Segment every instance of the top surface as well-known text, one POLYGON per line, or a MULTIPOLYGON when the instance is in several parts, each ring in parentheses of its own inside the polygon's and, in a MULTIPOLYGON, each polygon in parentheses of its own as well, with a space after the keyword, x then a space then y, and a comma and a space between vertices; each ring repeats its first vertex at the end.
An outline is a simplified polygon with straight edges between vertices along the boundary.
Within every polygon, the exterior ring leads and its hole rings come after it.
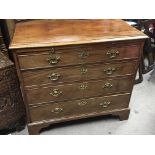
POLYGON ((74 20, 68 19, 69 20, 60 19, 54 20, 50 19, 52 20, 37 20, 26 22, 21 23, 17 23, 14 35, 12 42, 10 46, 10 49, 24 48, 39 47, 57 46, 66 45, 71 45, 78 44, 91 43, 104 42, 113 41, 126 40, 139 39, 143 39, 147 38, 147 36, 141 32, 129 25, 124 21, 116 19, 117 20, 110 20, 106 19, 100 20, 95 19, 91 20, 81 19, 83 20, 77 20, 79 19, 74 20))

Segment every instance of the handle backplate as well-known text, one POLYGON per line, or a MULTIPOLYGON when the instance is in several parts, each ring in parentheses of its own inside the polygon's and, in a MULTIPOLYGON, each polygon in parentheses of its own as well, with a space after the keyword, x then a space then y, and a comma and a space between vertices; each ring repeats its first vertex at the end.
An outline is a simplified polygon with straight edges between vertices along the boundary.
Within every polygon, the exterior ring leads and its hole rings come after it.
POLYGON ((88 87, 87 83, 84 83, 80 85, 79 88, 81 90, 86 90, 88 87))
POLYGON ((99 104, 99 105, 104 108, 108 107, 111 103, 110 101, 104 101, 99 104))
POLYGON ((81 59, 85 59, 85 58, 89 57, 90 53, 86 51, 84 51, 80 53, 79 56, 81 59))
POLYGON ((78 102, 78 105, 81 106, 85 106, 87 103, 87 101, 85 100, 80 100, 82 101, 78 102))
POLYGON ((81 67, 80 69, 80 73, 83 75, 87 73, 88 71, 89 70, 85 67, 81 67))
POLYGON ((58 89, 54 89, 50 92, 50 96, 51 95, 55 97, 57 97, 62 94, 62 93, 63 92, 58 89))
POLYGON ((116 58, 119 54, 119 51, 116 49, 110 49, 110 50, 106 52, 108 53, 106 53, 109 58, 112 59, 116 58))
POLYGON ((60 75, 59 73, 53 73, 49 75, 48 78, 52 81, 57 81, 59 79, 60 75))
POLYGON ((52 65, 57 64, 60 60, 60 56, 56 55, 50 55, 47 59, 47 60, 51 66, 52 65))
POLYGON ((105 89, 109 89, 113 87, 113 84, 109 82, 106 82, 102 88, 105 89))
POLYGON ((115 73, 116 69, 115 67, 109 67, 104 69, 104 73, 107 75, 112 75, 114 71, 115 73))
POLYGON ((51 110, 52 113, 56 113, 57 114, 63 112, 63 108, 55 108, 51 110))

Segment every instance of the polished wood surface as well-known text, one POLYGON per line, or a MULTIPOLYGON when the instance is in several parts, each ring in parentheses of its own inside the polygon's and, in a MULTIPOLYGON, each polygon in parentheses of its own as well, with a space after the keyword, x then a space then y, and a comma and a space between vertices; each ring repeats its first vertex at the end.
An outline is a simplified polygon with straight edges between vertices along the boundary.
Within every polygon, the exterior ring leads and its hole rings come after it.
POLYGON ((17 23, 12 43, 10 47, 11 49, 20 48, 41 47, 53 46, 68 45, 82 44, 87 43, 101 42, 112 41, 125 40, 142 39, 147 37, 143 34, 143 33, 128 25, 125 21, 119 20, 37 20, 39 21, 34 21, 23 23, 17 23))
POLYGON ((135 29, 131 27, 121 20, 40 20, 24 23, 18 23, 13 41, 10 47, 13 52, 20 81, 23 95, 27 112, 28 129, 30 134, 38 134, 41 129, 55 123, 72 120, 109 114, 115 116, 119 116, 120 120, 128 119, 130 110, 128 106, 132 91, 135 77, 142 51, 144 40, 147 36, 135 29), (100 102, 104 100, 105 98, 106 102, 100 102), (111 101, 110 105, 107 101, 111 101), (78 104, 80 100, 80 107, 78 104))
POLYGON ((96 80, 95 82, 95 80, 87 82, 79 82, 72 84, 61 85, 44 87, 40 87, 32 89, 27 89, 26 91, 28 103, 31 104, 42 103, 52 101, 52 102, 56 101, 60 101, 73 99, 86 98, 111 94, 117 93, 130 92, 132 89, 133 78, 117 78, 119 79, 114 79, 96 80), (57 89, 58 96, 56 96, 52 95, 52 94, 55 89, 57 89), (108 86, 106 87, 105 85, 107 84, 108 86), (80 87, 85 87, 83 88, 80 87))
POLYGON ((85 99, 80 100, 76 100, 65 102, 60 102, 52 104, 41 105, 30 107, 31 119, 31 121, 35 121, 46 120, 61 118, 67 118, 73 116, 85 114, 90 114, 95 112, 97 113, 109 110, 119 109, 123 109, 128 108, 128 106, 130 98, 130 94, 125 94, 121 95, 121 94, 119 95, 114 95, 101 97, 85 99))
POLYGON ((119 61, 121 60, 125 60, 134 59, 138 58, 140 54, 139 50, 139 46, 136 45, 139 43, 133 43, 132 41, 131 45, 112 45, 108 47, 107 46, 102 44, 98 44, 87 46, 86 46, 79 48, 80 47, 69 48, 58 50, 53 48, 48 50, 44 52, 40 51, 39 54, 33 51, 29 53, 25 54, 18 55, 19 65, 22 70, 27 69, 32 69, 50 67, 62 66, 73 65, 89 63, 103 62, 107 62, 115 60, 119 61), (112 51, 113 50, 120 52, 115 57, 111 59, 110 55, 107 53, 112 51), (54 57, 58 57, 59 59, 56 63, 52 64, 49 63, 48 59, 52 58, 50 57, 56 58, 54 57), (50 53, 52 49, 53 51, 54 49, 54 53, 50 53))
POLYGON ((63 83, 67 83, 79 81, 83 81, 107 78, 108 77, 118 77, 126 75, 134 75, 136 71, 136 67, 138 63, 138 62, 136 59, 135 61, 129 62, 128 61, 122 62, 104 63, 79 65, 74 67, 68 66, 70 67, 50 68, 46 69, 42 70, 43 69, 33 70, 28 70, 24 71, 21 73, 23 77, 24 86, 27 87, 32 87, 37 86, 50 85, 48 84, 57 85, 63 83))
POLYGON ((42 130, 43 129, 47 129, 52 123, 53 125, 58 123, 70 121, 74 120, 74 121, 76 120, 88 118, 95 117, 101 116, 100 117, 105 115, 110 116, 114 116, 115 118, 115 116, 119 117, 120 121, 127 120, 129 117, 130 110, 129 108, 125 108, 123 109, 116 109, 110 110, 99 112, 88 113, 79 115, 76 115, 68 117, 63 117, 55 119, 46 120, 38 121, 33 121, 33 122, 28 124, 28 128, 29 134, 36 135, 38 135, 42 130))

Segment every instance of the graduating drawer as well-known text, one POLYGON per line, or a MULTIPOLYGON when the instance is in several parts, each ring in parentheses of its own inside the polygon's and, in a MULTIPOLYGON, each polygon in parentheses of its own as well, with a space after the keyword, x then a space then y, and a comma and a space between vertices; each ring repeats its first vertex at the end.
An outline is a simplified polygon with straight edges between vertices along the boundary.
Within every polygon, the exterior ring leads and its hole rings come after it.
POLYGON ((78 82, 71 84, 60 85, 54 86, 43 87, 39 87, 31 89, 26 89, 25 92, 27 97, 28 103, 28 104, 32 104, 39 103, 47 102, 51 101, 51 102, 67 100, 83 98, 87 98, 97 96, 102 96, 108 94, 128 92, 131 92, 134 79, 135 78, 129 77, 127 78, 107 79, 95 81, 84 82, 78 83, 78 82))
POLYGON ((85 65, 81 65, 72 67, 54 68, 46 69, 42 69, 30 71, 24 71, 22 72, 23 80, 25 86, 31 86, 48 84, 52 84, 54 85, 60 83, 66 82, 83 81, 83 80, 100 79, 107 77, 123 76, 128 75, 134 75, 136 71, 137 63, 137 61, 133 61, 131 62, 118 63, 114 63, 108 64, 110 63, 103 64, 85 65))
POLYGON ((130 94, 123 94, 119 95, 116 95, 108 96, 93 98, 86 99, 80 100, 76 100, 64 102, 60 102, 51 104, 45 104, 41 105, 33 106, 29 108, 31 120, 32 122, 37 121, 50 120, 55 119, 59 119, 71 117, 76 116, 98 113, 101 113, 105 111, 109 111, 111 110, 127 108, 130 98, 130 94))
POLYGON ((32 51, 29 55, 29 53, 22 55, 23 54, 18 55, 18 59, 20 68, 21 70, 30 69, 40 68, 51 67, 56 67, 60 66, 73 65, 89 63, 101 62, 117 60, 124 60, 135 59, 139 58, 140 52, 139 47, 138 45, 134 45, 114 46, 110 47, 90 45, 91 46, 81 47, 70 48, 58 49, 54 49, 52 48, 48 50, 42 51, 32 51))

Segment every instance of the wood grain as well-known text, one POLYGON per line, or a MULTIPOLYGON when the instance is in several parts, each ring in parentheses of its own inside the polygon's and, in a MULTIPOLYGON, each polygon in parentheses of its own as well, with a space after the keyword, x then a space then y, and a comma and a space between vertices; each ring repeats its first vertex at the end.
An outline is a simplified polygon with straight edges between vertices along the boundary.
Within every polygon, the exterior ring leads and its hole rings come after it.
POLYGON ((50 85, 48 84, 57 85, 63 83, 70 83, 78 81, 86 81, 94 79, 101 79, 109 77, 116 77, 121 76, 134 75, 134 74, 136 71, 136 67, 138 63, 136 60, 135 61, 131 61, 112 63, 105 63, 93 64, 87 65, 89 64, 74 66, 73 68, 72 66, 66 67, 57 68, 41 69, 36 70, 24 71, 22 73, 24 86, 27 87, 35 87, 43 85, 50 85), (56 74, 58 78, 57 80, 51 80, 57 78, 52 74, 56 74), (52 79, 48 77, 52 76, 52 79), (113 68, 113 71, 110 71, 110 69, 112 70, 113 68))
POLYGON ((147 38, 147 36, 143 34, 143 33, 128 25, 125 21, 119 20, 64 20, 60 19, 62 20, 42 20, 34 21, 23 23, 18 23, 16 26, 15 32, 12 43, 10 47, 11 49, 22 48, 38 47, 57 46, 65 45, 80 44, 88 43, 101 42, 124 40, 142 39, 147 38))
POLYGON ((18 55, 18 56, 20 68, 22 70, 33 69, 51 67, 57 67, 69 65, 84 64, 88 63, 105 62, 110 62, 116 60, 118 61, 123 60, 137 59, 138 58, 140 54, 139 50, 140 46, 135 43, 134 43, 130 45, 114 45, 111 47, 107 47, 101 44, 97 44, 83 47, 83 45, 81 48, 77 47, 71 48, 66 48, 59 50, 55 49, 53 54, 50 53, 52 48, 47 51, 40 51, 39 53, 33 52, 28 53, 23 55, 24 54, 18 55), (52 54, 53 57, 60 57, 60 60, 55 64, 50 64, 48 60, 52 54), (120 52, 119 53, 117 56, 112 59, 111 60, 110 56, 106 54, 113 49, 116 51, 120 52), (83 58, 81 56, 82 54, 86 54, 88 55, 83 58))
POLYGON ((95 98, 91 98, 84 100, 76 100, 65 102, 60 102, 52 104, 48 104, 37 106, 30 107, 30 111, 31 119, 33 122, 43 120, 47 120, 59 118, 66 118, 66 117, 79 115, 92 113, 97 112, 107 111, 109 110, 122 109, 127 108, 129 103, 130 98, 130 94, 121 94, 119 95, 115 95, 100 97, 95 98), (52 112, 57 108, 62 109, 62 111, 58 113, 59 112, 52 112), (101 105, 105 103, 103 102, 110 102, 110 104, 104 107, 101 105), (81 105, 79 104, 83 101, 86 104, 81 105))
POLYGON ((55 86, 51 86, 41 87, 30 89, 25 90, 27 96, 28 104, 35 104, 47 102, 52 101, 50 102, 58 101, 69 100, 73 99, 86 98, 98 96, 101 96, 109 94, 120 93, 127 92, 131 92, 132 88, 132 84, 134 80, 134 78, 132 77, 128 77, 126 78, 110 78, 102 80, 97 80, 78 82, 71 84, 59 85, 55 86), (58 92, 63 92, 56 97, 51 95, 50 93, 53 92, 54 89, 58 89, 58 92), (112 87, 110 88, 103 88, 106 83, 108 83, 112 84, 112 87), (81 89, 80 87, 84 85, 84 86, 86 86, 86 89, 81 89))

